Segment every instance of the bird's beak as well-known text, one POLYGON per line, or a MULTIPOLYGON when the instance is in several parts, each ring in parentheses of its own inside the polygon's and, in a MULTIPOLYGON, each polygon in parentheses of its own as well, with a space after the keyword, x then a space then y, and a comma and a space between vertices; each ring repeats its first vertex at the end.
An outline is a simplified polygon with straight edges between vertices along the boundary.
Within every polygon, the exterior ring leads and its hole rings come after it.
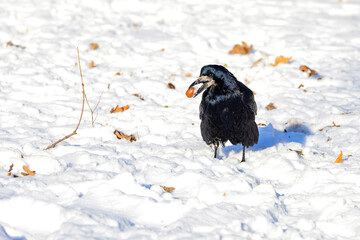
POLYGON ((203 91, 209 87, 215 84, 215 82, 212 77, 206 76, 201 76, 189 86, 189 89, 199 84, 204 84, 194 93, 193 97, 195 97, 203 91))

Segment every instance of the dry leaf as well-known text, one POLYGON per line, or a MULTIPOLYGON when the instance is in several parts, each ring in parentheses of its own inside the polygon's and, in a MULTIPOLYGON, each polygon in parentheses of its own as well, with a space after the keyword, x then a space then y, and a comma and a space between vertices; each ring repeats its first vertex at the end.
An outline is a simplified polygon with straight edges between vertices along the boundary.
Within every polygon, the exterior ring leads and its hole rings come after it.
POLYGON ((9 172, 10 174, 13 169, 14 164, 11 164, 8 172, 9 172))
POLYGON ((304 87, 303 83, 302 85, 301 83, 298 88, 300 88, 304 87))
POLYGON ((113 75, 115 76, 120 75, 120 73, 118 72, 113 75))
POLYGON ((291 151, 295 151, 299 156, 303 156, 304 155, 302 151, 301 150, 297 150, 289 149, 291 151))
POLYGON ((223 193, 224 198, 226 195, 226 193, 223 193))
POLYGON ((144 98, 140 95, 137 93, 136 93, 132 94, 132 95, 137 97, 141 99, 142 100, 144 100, 144 98))
POLYGON ((175 87, 172 83, 168 83, 168 88, 173 89, 175 89, 175 87))
POLYGON ((134 137, 131 133, 131 135, 127 135, 117 130, 115 130, 114 133, 117 137, 119 139, 123 139, 123 138, 131 142, 136 141, 135 135, 134 137))
POLYGON ((246 42, 244 42, 243 40, 242 45, 236 44, 233 48, 233 49, 229 51, 229 54, 241 54, 245 55, 250 53, 250 52, 253 48, 253 46, 252 45, 248 46, 246 42))
POLYGON ((276 108, 272 102, 270 103, 266 106, 266 108, 268 111, 276 109, 276 108))
MULTIPOLYGON (((303 72, 307 72, 309 75, 309 77, 318 75, 317 71, 314 70, 305 65, 302 65, 298 68, 303 72)), ((321 78, 318 78, 319 81, 321 78)))
POLYGON ((163 48, 158 51, 164 52, 165 50, 165 48, 163 48))
POLYGON ((95 65, 94 61, 91 61, 89 64, 90 67, 93 68, 95 67, 95 65))
POLYGON ((20 173, 24 176, 28 176, 30 174, 22 172, 20 173))
POLYGON ((259 59, 255 62, 252 64, 251 68, 252 68, 258 65, 263 59, 264 58, 261 58, 259 59))
POLYGON ((159 186, 165 190, 165 191, 170 193, 174 191, 176 189, 173 187, 160 186, 162 185, 159 186))
POLYGON ((191 77, 191 73, 187 73, 186 76, 187 77, 191 77))
POLYGON ((169 76, 173 76, 172 77, 176 76, 176 74, 172 74, 169 76))
POLYGON ((111 113, 123 112, 129 109, 129 105, 123 106, 125 107, 120 107, 117 105, 116 107, 111 109, 110 112, 111 113))
POLYGON ((256 125, 261 126, 267 126, 267 125, 263 123, 259 123, 256 125))
MULTIPOLYGON (((30 169, 28 167, 24 165, 23 168, 24 170, 27 174, 28 175, 32 176, 35 175, 35 171, 28 170, 30 169)), ((23 172, 22 174, 24 175, 23 172)))
POLYGON ((14 44, 10 41, 6 43, 6 47, 10 47, 8 46, 13 47, 25 49, 27 47, 19 45, 15 44, 14 44))
POLYGON ((335 163, 342 163, 343 152, 341 150, 340 153, 336 160, 335 159, 335 163))
POLYGON ((288 62, 293 58, 291 57, 287 58, 283 56, 279 56, 275 58, 275 63, 273 64, 269 64, 273 66, 277 66, 278 64, 283 63, 283 64, 288 62))
POLYGON ((11 175, 10 171, 7 175, 7 176, 11 176, 11 175))
POLYGON ((90 47, 93 51, 94 50, 98 49, 99 45, 96 43, 90 43, 90 47))

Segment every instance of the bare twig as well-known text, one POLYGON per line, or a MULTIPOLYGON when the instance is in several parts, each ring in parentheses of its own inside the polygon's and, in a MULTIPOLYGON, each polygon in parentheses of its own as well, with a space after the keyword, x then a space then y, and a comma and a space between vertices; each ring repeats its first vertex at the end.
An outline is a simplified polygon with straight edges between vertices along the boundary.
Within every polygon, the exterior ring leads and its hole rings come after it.
POLYGON ((104 90, 100 95, 97 103, 94 108, 95 109, 92 109, 88 101, 86 94, 85 95, 85 99, 89 108, 91 112, 92 123, 92 127, 94 127, 94 123, 97 117, 97 114, 95 118, 94 117, 94 113, 96 110, 101 100, 101 98, 103 94, 104 90))
POLYGON ((83 96, 83 100, 81 113, 80 118, 78 124, 75 129, 71 134, 67 135, 63 138, 57 141, 46 148, 43 150, 46 150, 50 148, 54 148, 57 144, 67 139, 76 134, 77 134, 77 129, 78 129, 81 122, 84 110, 85 101, 86 95, 85 96, 85 91, 82 74, 80 60, 79 51, 78 47, 77 50, 78 58, 80 74, 81 78, 82 86, 83 92, 82 90, 83 96))

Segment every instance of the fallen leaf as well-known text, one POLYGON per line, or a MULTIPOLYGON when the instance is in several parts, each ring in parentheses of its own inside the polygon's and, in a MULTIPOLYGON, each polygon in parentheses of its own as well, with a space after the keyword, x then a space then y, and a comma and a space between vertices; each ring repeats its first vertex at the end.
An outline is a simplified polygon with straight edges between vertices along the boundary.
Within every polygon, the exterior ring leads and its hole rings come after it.
POLYGON ((7 175, 7 176, 11 176, 11 175, 10 171, 7 175))
POLYGON ((141 99, 142 100, 144 100, 144 98, 140 95, 137 93, 136 93, 132 94, 132 95, 137 97, 141 99))
POLYGON ((10 41, 6 43, 6 47, 10 47, 8 46, 13 47, 25 49, 27 47, 15 44, 10 41))
MULTIPOLYGON (((318 75, 317 71, 314 70, 305 65, 301 65, 299 68, 302 72, 307 72, 309 75, 309 77, 318 75)), ((318 78, 318 80, 321 80, 321 78, 318 78)))
MULTIPOLYGON (((28 170, 30 169, 28 167, 24 165, 23 168, 27 175, 34 176, 35 175, 35 171, 28 170)), ((23 173, 23 172, 21 173, 25 176, 23 173)))
POLYGON ((268 111, 276 109, 276 108, 272 102, 270 102, 266 107, 266 108, 268 111))
POLYGON ((110 112, 111 113, 123 112, 129 109, 129 105, 123 106, 125 107, 120 107, 117 105, 116 107, 111 109, 110 112))
POLYGON ((91 61, 89 64, 90 67, 93 68, 95 67, 95 65, 94 61, 91 61))
POLYGON ((120 75, 120 73, 118 72, 113 75, 115 76, 120 75))
POLYGON ((267 126, 267 125, 263 123, 259 123, 256 125, 261 126, 267 126))
POLYGON ((169 76, 173 76, 172 77, 176 76, 176 74, 172 74, 169 76))
POLYGON ((165 50, 165 48, 163 48, 158 51, 164 52, 165 50))
POLYGON ((341 150, 340 153, 336 160, 335 159, 335 163, 342 163, 343 152, 341 150))
POLYGON ((226 193, 223 193, 224 198, 226 195, 226 193))
POLYGON ((30 174, 22 172, 20 173, 24 176, 28 176, 30 174))
POLYGON ((283 56, 279 56, 275 58, 275 63, 273 64, 269 64, 272 66, 276 66, 281 63, 285 64, 286 63, 288 62, 293 58, 291 57, 288 58, 283 56))
POLYGON ((187 77, 191 77, 191 73, 187 73, 186 76, 187 77))
POLYGON ((168 83, 168 88, 171 89, 175 89, 175 87, 172 83, 168 83))
POLYGON ((117 137, 119 139, 125 139, 131 142, 136 141, 135 135, 134 137, 131 133, 131 135, 127 135, 117 130, 115 130, 114 133, 117 137))
POLYGON ((251 68, 252 68, 258 65, 263 59, 264 58, 261 58, 259 59, 255 62, 252 64, 251 68))
POLYGON ((162 185, 159 186, 165 190, 165 191, 170 193, 174 191, 176 189, 173 187, 160 186, 162 185))
POLYGON ((11 164, 8 172, 10 173, 13 169, 14 164, 11 164))
POLYGON ((96 43, 90 43, 90 47, 93 51, 94 50, 98 49, 99 45, 96 43))
POLYGON ((302 151, 301 150, 297 150, 289 149, 291 151, 295 151, 299 156, 303 156, 304 155, 302 151))
POLYGON ((233 48, 233 49, 229 51, 229 54, 241 54, 246 55, 250 53, 250 52, 253 48, 253 46, 252 45, 248 46, 246 42, 244 42, 243 40, 242 45, 236 44, 233 48))
POLYGON ((302 85, 301 83, 298 88, 300 88, 304 87, 303 83, 302 85))

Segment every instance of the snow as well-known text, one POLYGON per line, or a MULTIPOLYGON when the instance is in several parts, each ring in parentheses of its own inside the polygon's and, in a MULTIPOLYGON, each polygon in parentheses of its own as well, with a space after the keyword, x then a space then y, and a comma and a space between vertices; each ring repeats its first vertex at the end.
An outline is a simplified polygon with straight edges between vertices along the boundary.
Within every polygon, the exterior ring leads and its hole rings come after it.
POLYGON ((0 239, 291 239, 358 239, 360 235, 360 165, 359 160, 360 124, 359 120, 360 64, 360 0, 297 1, 293 0, 213 1, 143 1, 139 0, 125 1, 43 1, 0 1, 0 239), (188 87, 196 78, 202 66, 208 64, 225 64, 230 71, 256 93, 255 97, 258 107, 257 123, 266 124, 259 127, 260 137, 258 144, 246 150, 247 163, 240 163, 242 146, 229 144, 220 150, 219 159, 212 159, 213 152, 202 140, 199 127, 198 109, 201 97, 190 99, 184 95, 188 87), (86 104, 81 124, 75 135, 48 150, 42 150, 74 130, 80 118, 82 94, 76 47, 79 47, 85 88, 91 107, 95 106, 102 93, 100 104, 95 112, 96 120, 92 128, 90 112, 86 104), (255 47, 249 55, 229 55, 229 49, 243 41, 255 47), (116 139, 114 130, 136 135, 137 142, 116 139), (318 71, 319 75, 310 77, 298 69, 302 64, 318 71), (270 66, 279 55, 292 58, 289 63, 270 66), (131 106, 128 111, 110 114, 110 108, 117 106, 131 106), (21 176, 23 164, 37 173, 33 176, 21 176), (344 154, 342 163, 334 163, 341 150, 344 154), (10 164, 14 164, 12 172, 17 178, 7 176, 10 164), (161 186, 174 187, 173 193, 165 192, 161 186), (265 108, 271 101, 277 109, 269 111, 265 108), (89 43, 99 43, 99 49, 91 50, 89 43), (166 87, 170 81, 177 89, 166 87), (90 61, 94 61, 95 67, 89 68, 90 61), (261 62, 251 67, 261 57, 261 62))

